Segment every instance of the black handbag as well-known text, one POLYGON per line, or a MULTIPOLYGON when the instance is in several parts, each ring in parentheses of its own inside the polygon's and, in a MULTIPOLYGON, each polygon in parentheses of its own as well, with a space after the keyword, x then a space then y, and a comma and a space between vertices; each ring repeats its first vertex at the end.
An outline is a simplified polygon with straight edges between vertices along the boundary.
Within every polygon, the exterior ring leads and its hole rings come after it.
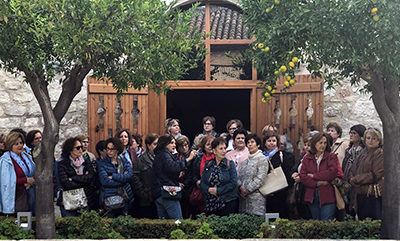
POLYGON ((366 218, 377 219, 382 219, 382 191, 380 185, 378 184, 378 180, 374 172, 372 171, 371 170, 371 174, 373 177, 374 183, 369 185, 367 194, 358 194, 357 197, 357 210, 358 210, 357 214, 360 220, 362 220, 366 218))

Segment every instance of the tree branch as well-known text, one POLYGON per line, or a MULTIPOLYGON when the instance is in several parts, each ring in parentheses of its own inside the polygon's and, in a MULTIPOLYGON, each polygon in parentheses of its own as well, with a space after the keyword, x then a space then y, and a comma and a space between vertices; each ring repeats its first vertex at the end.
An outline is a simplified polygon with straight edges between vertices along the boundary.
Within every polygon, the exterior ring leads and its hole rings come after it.
POLYGON ((373 102, 380 117, 383 122, 389 123, 393 123, 395 117, 393 113, 387 104, 385 94, 384 79, 370 66, 364 66, 358 70, 358 75, 363 79, 371 86, 372 90, 372 96, 373 102))
POLYGON ((76 64, 72 69, 70 73, 66 74, 67 77, 63 83, 62 87, 62 91, 56 105, 53 110, 56 119, 59 124, 68 110, 74 98, 81 90, 84 79, 91 69, 91 67, 87 66, 83 66, 76 64))

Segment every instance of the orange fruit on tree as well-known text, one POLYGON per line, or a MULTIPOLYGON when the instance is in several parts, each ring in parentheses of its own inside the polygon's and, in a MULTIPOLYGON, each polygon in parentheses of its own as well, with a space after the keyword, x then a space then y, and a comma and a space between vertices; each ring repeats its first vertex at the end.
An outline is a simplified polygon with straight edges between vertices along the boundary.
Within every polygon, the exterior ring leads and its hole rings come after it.
POLYGON ((296 57, 293 57, 292 60, 292 62, 296 63, 300 60, 296 57))
POLYGON ((287 87, 291 86, 290 85, 289 81, 284 81, 284 85, 287 87))

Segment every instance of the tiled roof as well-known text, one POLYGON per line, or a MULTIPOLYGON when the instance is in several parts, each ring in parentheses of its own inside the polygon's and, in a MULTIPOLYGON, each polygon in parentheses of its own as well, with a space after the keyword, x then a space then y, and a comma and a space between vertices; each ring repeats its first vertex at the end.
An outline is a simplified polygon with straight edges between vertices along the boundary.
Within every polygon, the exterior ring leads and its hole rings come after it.
MULTIPOLYGON (((241 13, 232 9, 220 6, 211 6, 210 10, 211 20, 211 39, 251 39, 247 26, 246 28, 241 18, 241 13)), ((205 22, 205 7, 200 7, 195 11, 199 14, 191 20, 191 25, 192 27, 196 26, 195 32, 204 32, 205 22)))

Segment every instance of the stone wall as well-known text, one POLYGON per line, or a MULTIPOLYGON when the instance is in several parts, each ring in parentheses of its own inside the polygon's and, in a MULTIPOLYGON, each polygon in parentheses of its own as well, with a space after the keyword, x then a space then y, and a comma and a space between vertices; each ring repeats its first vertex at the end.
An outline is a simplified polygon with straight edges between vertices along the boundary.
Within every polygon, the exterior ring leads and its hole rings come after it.
MULTIPOLYGON (((29 85, 23 79, 22 75, 14 75, 0 70, 0 133, 7 134, 12 128, 22 128, 28 132, 29 130, 36 129, 43 130, 43 121, 41 111, 38 102, 37 102, 29 85)), ((60 127, 60 140, 56 148, 56 158, 59 156, 61 148, 61 144, 66 138, 74 136, 80 133, 87 133, 87 87, 86 80, 81 91, 77 96, 76 96, 69 109, 62 121, 60 127)), ((55 81, 49 84, 49 91, 53 107, 56 104, 62 88, 58 81, 55 81)))

